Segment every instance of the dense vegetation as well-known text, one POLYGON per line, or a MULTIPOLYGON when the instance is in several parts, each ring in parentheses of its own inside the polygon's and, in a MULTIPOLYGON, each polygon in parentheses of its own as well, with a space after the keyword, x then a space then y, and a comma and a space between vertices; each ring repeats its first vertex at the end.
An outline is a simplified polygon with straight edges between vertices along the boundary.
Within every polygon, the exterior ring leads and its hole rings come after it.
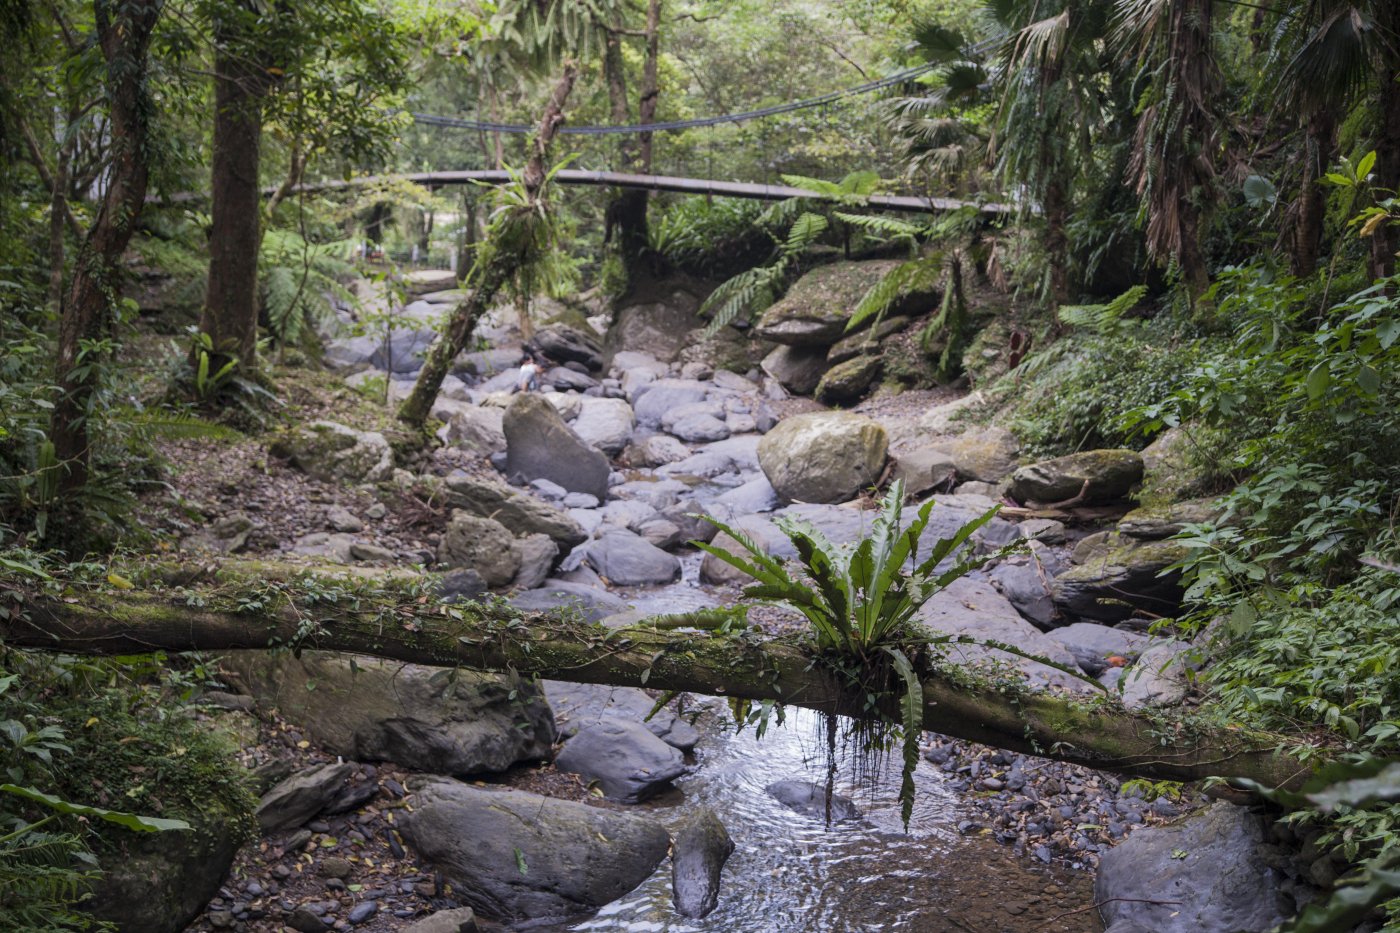
MULTIPOLYGON (((1220 4, 1205 0, 860 0, 850 3, 569 0, 485 4, 347 0, 267 4, 250 0, 0 0, 0 453, 0 578, 26 582, 100 572, 114 548, 152 545, 134 514, 137 495, 163 482, 153 439, 260 429, 278 419, 276 361, 305 360, 352 273, 385 275, 365 255, 433 257, 527 305, 531 297, 619 296, 648 279, 679 271, 720 286, 704 309, 714 330, 747 322, 818 258, 836 252, 903 259, 854 313, 879 316, 904 287, 938 282, 946 296, 906 385, 967 380, 1035 454, 1178 439, 1183 495, 1223 495, 1224 517, 1186 530, 1189 614, 1162 624, 1186 635, 1210 630, 1217 646, 1200 677, 1207 717, 1277 731, 1297 752, 1335 760, 1400 757, 1400 497, 1400 201, 1400 7, 1388 0, 1220 4), (412 122, 411 112, 532 125, 567 68, 579 69, 565 105, 571 125, 648 123, 743 111, 829 92, 903 69, 923 69, 884 93, 756 121, 653 134, 560 136, 536 152, 525 136, 412 122), (792 183, 830 196, 772 205, 550 186, 530 173, 576 166, 792 183), (390 180, 351 190, 301 190, 301 182, 401 171, 512 167, 516 185, 429 191, 390 180), (873 192, 909 192, 1012 205, 996 220, 973 209, 912 223, 869 209, 873 192), (987 366, 978 350, 1015 340, 1023 349, 1012 367, 987 366), (159 286, 163 313, 141 320, 147 286, 159 286), (166 368, 145 366, 156 327, 166 368)), ((217 752, 154 710, 183 688, 173 668, 46 662, 0 648, 0 762, 12 783, 100 806, 64 756, 81 756, 82 709, 111 729, 189 748, 191 761, 217 752)), ((36 828, 40 806, 11 794, 0 801, 0 924, 35 924, 10 903, 41 912, 79 891, 92 827, 73 821, 57 833, 36 828), (49 873, 18 879, 14 865, 34 863, 49 873)), ((1373 803, 1327 815, 1306 806, 1293 819, 1321 820, 1355 863, 1383 867, 1400 858, 1400 807, 1373 803)), ((161 800, 181 817, 212 793, 203 785, 161 800)), ((151 810, 142 793, 123 793, 121 810, 151 810)), ((248 803, 222 786, 230 813, 248 803)))

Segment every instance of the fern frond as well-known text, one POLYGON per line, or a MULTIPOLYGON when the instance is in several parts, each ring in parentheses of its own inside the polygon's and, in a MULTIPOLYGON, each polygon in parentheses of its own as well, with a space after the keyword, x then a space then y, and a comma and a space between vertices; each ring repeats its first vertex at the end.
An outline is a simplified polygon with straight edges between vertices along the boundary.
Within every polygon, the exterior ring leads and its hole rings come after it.
POLYGON ((1084 328, 1100 335, 1109 336, 1121 330, 1126 323, 1122 317, 1140 302, 1147 292, 1146 285, 1137 285, 1105 304, 1087 305, 1069 305, 1061 306, 1058 311, 1059 320, 1066 325, 1084 328))

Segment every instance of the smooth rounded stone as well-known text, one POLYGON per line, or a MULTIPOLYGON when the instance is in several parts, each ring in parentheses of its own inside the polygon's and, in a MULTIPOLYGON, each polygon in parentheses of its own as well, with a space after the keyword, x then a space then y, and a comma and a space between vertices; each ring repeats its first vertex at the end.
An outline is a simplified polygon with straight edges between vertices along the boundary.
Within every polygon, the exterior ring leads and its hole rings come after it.
POLYGON ((825 372, 812 393, 815 399, 825 404, 849 404, 859 401, 865 396, 880 374, 883 360, 877 355, 862 355, 837 363, 825 372))
POLYGON ((637 525, 636 532, 653 545, 664 550, 670 550, 684 544, 687 540, 682 529, 674 523, 659 516, 637 525))
POLYGON ((1200 449, 1204 443, 1207 448, 1211 445, 1200 434, 1200 427, 1179 426, 1166 429, 1141 451, 1144 464, 1144 490, 1151 493, 1154 500, 1172 500, 1199 494, 1210 484, 1210 457, 1201 455, 1200 449), (1192 431, 1197 431, 1198 439, 1192 440, 1192 431))
POLYGON ((617 361, 624 350, 665 362, 674 361, 691 342, 690 333, 700 321, 696 315, 702 298, 683 287, 674 286, 663 294, 651 294, 617 309, 603 341, 605 359, 611 357, 613 365, 621 368, 617 361))
POLYGON ((363 530, 364 522, 342 505, 331 505, 326 510, 324 519, 328 527, 337 532, 358 532, 363 530))
POLYGON ((1051 595, 1051 575, 1034 560, 1026 556, 1019 556, 1002 561, 989 574, 991 581, 1025 619, 1043 629, 1053 626, 1057 617, 1056 609, 1051 595))
POLYGON ((760 469, 758 451, 762 438, 749 436, 751 437, 732 437, 726 440, 704 445, 698 449, 700 453, 723 456, 729 459, 734 470, 741 472, 754 472, 760 469))
POLYGON ((1079 622, 1053 630, 1048 636, 1063 645, 1073 654, 1081 669, 1091 676, 1099 677, 1111 666, 1123 666, 1121 662, 1111 665, 1110 658, 1120 658, 1128 662, 1134 661, 1153 640, 1148 636, 1094 623, 1079 622))
POLYGON ((678 480, 657 478, 630 480, 613 487, 609 492, 615 498, 642 502, 656 509, 668 508, 675 505, 690 492, 690 487, 678 480))
POLYGON ((606 457, 571 431, 551 402, 530 392, 515 396, 507 408, 503 420, 503 427, 507 442, 507 474, 528 481, 541 478, 551 480, 569 491, 587 493, 601 500, 607 495, 609 469, 606 457))
POLYGON ((956 470, 952 457, 940 447, 925 446, 895 457, 895 464, 891 479, 904 481, 906 495, 916 497, 938 490, 950 489, 955 482, 956 470))
POLYGON ((602 348, 598 340, 583 330, 561 323, 553 323, 537 329, 530 343, 551 360, 580 363, 592 371, 600 370, 603 365, 602 348))
POLYGON ((659 515, 658 510, 646 501, 627 499, 614 499, 596 511, 602 518, 603 525, 633 530, 637 530, 643 523, 656 519, 659 515))
POLYGON ((300 424, 273 442, 270 449, 274 455, 286 458, 308 475, 325 482, 337 482, 350 484, 377 483, 388 479, 394 470, 393 454, 388 442, 382 434, 358 430, 336 422, 322 420, 300 424))
POLYGON ((631 350, 619 350, 611 357, 611 370, 617 373, 624 373, 631 370, 643 370, 652 372, 659 378, 664 376, 669 370, 668 365, 660 361, 650 353, 631 350))
POLYGON ((498 387, 507 391, 516 386, 518 374, 516 371, 521 362, 522 353, 519 349, 504 347, 477 351, 463 352, 456 357, 453 364, 455 370, 474 376, 492 376, 509 377, 491 381, 476 388, 484 389, 486 385, 492 385, 484 391, 496 391, 498 387))
POLYGON ((633 532, 622 528, 601 530, 599 536, 584 546, 586 559, 600 575, 614 585, 629 586, 666 584, 678 579, 681 573, 681 565, 677 559, 633 532))
POLYGON ((376 915, 379 909, 378 901, 370 900, 359 903, 350 909, 346 919, 353 925, 358 925, 366 922, 376 915))
POLYGON ((463 908, 442 910, 404 927, 402 933, 480 933, 472 908, 463 908))
POLYGON ((541 478, 532 481, 527 485, 536 493, 546 500, 555 503, 559 503, 569 494, 567 490, 550 480, 541 478))
POLYGON ((439 581, 438 590, 439 597, 443 602, 450 603, 470 601, 486 592, 488 588, 486 582, 476 570, 469 568, 463 568, 443 574, 439 581))
MULTIPOLYGON (((557 681, 543 681, 544 690, 555 715, 560 736, 571 737, 585 726, 607 719, 629 720, 639 722, 660 739, 683 752, 690 752, 699 742, 700 734, 692 725, 676 714, 671 703, 656 711, 656 700, 642 689, 588 684, 576 684, 557 681)), ((629 625, 638 620, 629 618, 629 625)))
POLYGON ((546 535, 535 534, 516 540, 520 561, 519 567, 511 585, 521 589, 532 589, 541 585, 547 580, 559 554, 558 545, 546 535))
POLYGON ((506 441, 503 428, 503 411, 498 408, 486 408, 473 406, 456 410, 439 431, 439 436, 445 444, 461 448, 485 457, 506 450, 506 441))
POLYGON ((666 415, 672 410, 688 405, 704 402, 714 390, 712 384, 691 380, 667 378, 656 380, 642 387, 639 393, 632 400, 637 423, 645 427, 660 428, 666 415))
POLYGON ((726 408, 723 401, 717 400, 695 402, 681 405, 664 412, 660 424, 663 431, 675 434, 672 428, 680 420, 695 415, 707 415, 713 418, 722 419, 726 416, 726 408))
POLYGON ((587 535, 591 537, 603 523, 603 515, 595 508, 570 508, 567 513, 584 530, 587 535))
POLYGON ((608 799, 624 803, 640 803, 668 787, 670 782, 685 772, 683 753, 656 736, 643 724, 629 720, 604 718, 580 728, 565 744, 555 760, 556 770, 579 774, 590 783, 596 782, 608 799))
POLYGON ((678 913, 689 918, 702 918, 717 907, 723 867, 735 848, 734 844, 722 822, 709 807, 702 806, 687 816, 675 832, 672 849, 672 900, 678 913))
POLYGON ((683 378, 695 380, 709 380, 713 378, 715 374, 714 367, 707 363, 695 361, 684 363, 681 369, 681 374, 683 378))
MULTIPOLYGON (((210 526, 184 538, 180 546, 186 550, 200 550, 225 554, 234 554, 244 549, 254 528, 254 523, 247 513, 236 510, 215 520, 210 526)), ((350 524, 357 519, 343 508, 333 507, 327 514, 328 524, 350 524), (343 523, 333 514, 338 510, 351 520, 343 523)), ((336 530, 344 533, 354 529, 346 527, 336 530)))
POLYGON ((1172 537, 1182 532, 1187 524, 1216 522, 1220 517, 1223 510, 1216 499, 1197 499, 1173 503, 1160 507, 1140 507, 1129 512, 1118 522, 1117 529, 1121 535, 1142 540, 1158 540, 1172 537))
POLYGON ((720 495, 714 501, 739 514, 766 512, 774 510, 782 504, 782 500, 765 475, 760 475, 720 495))
POLYGON ((1056 544, 1063 543, 1065 539, 1065 527, 1063 523, 1053 519, 1028 519, 1018 523, 1017 528, 1022 537, 1048 544, 1056 544))
POLYGON ((1138 608, 1159 616, 1174 616, 1180 608, 1184 593, 1180 571, 1167 570, 1188 556, 1187 546, 1175 541, 1141 541, 1114 535, 1101 539, 1092 549, 1086 546, 1087 538, 1076 547, 1073 559, 1082 561, 1056 577, 1052 590, 1054 601, 1063 614, 1073 619, 1092 619, 1111 623, 1130 618, 1138 608))
POLYGON ((348 372, 357 371, 372 366, 371 359, 374 354, 382 345, 382 338, 367 336, 339 338, 326 343, 323 359, 327 367, 335 371, 348 372))
POLYGON ((616 457, 625 447, 635 428, 635 418, 632 408, 625 400, 609 398, 585 398, 580 400, 580 410, 572 425, 574 432, 583 440, 610 457, 616 457))
POLYGON ((517 490, 498 479, 461 474, 449 477, 444 484, 444 496, 447 505, 483 517, 494 519, 515 533, 522 535, 536 533, 546 534, 565 548, 571 548, 587 539, 587 535, 579 524, 558 508, 517 490))
POLYGON ((480 517, 462 510, 454 510, 440 541, 437 554, 438 562, 447 568, 470 568, 477 571, 489 586, 503 586, 512 582, 521 564, 521 554, 515 538, 507 528, 493 519, 480 517))
POLYGON ((345 533, 333 533, 317 532, 294 539, 291 547, 287 549, 289 553, 307 557, 313 557, 335 563, 350 563, 355 560, 353 550, 357 542, 353 535, 345 533))
POLYGON ((799 395, 807 395, 813 392, 830 366, 827 361, 825 348, 778 345, 762 361, 762 369, 782 390, 799 395))
POLYGON ((763 471, 779 495, 791 500, 821 503, 841 502, 853 498, 861 489, 873 485, 883 469, 888 441, 883 428, 871 418, 844 412, 820 412, 795 416, 784 420, 758 443, 758 458, 763 471))
POLYGON ((349 763, 332 763, 306 769, 284 780, 262 796, 254 815, 264 836, 298 827, 319 813, 342 789, 356 767, 349 763))
POLYGON ((1278 869, 1280 851, 1270 840, 1264 819, 1251 811, 1221 801, 1172 825, 1142 827, 1102 855, 1093 890, 1109 930, 1140 928, 1160 933, 1197 933, 1201 931, 1238 931, 1264 933, 1295 914, 1315 893, 1309 886, 1296 884, 1278 869))
POLYGON ((1079 565, 1104 558, 1114 544, 1122 540, 1111 531, 1100 531, 1086 536, 1076 543, 1071 551, 1070 560, 1071 565, 1079 565))
POLYGON ((754 382, 740 374, 724 369, 716 370, 712 379, 717 388, 739 393, 753 394, 757 392, 759 388, 754 382))
MULTIPOLYGON (((793 811, 811 818, 826 821, 828 812, 828 796, 825 787, 808 781, 796 780, 786 780, 771 783, 765 787, 765 792, 793 811)), ((860 818, 860 811, 851 799, 833 792, 829 799, 830 820, 836 822, 860 818)))
MULTIPOLYGON (((963 576, 936 594, 917 613, 914 620, 937 632, 989 641, 1002 642, 1074 669, 1076 665, 1075 656, 1062 645, 1023 619, 1010 602, 986 581, 963 576)), ((957 644, 947 646, 947 657, 953 662, 968 665, 992 662, 1019 671, 1035 686, 1052 686, 1071 691, 1086 691, 1094 688, 1082 681, 1053 667, 980 644, 957 644)))
POLYGON ((551 577, 540 587, 519 592, 510 597, 509 603, 520 611, 544 612, 561 609, 569 609, 577 612, 589 622, 597 622, 604 618, 627 608, 627 604, 621 599, 603 589, 588 585, 551 577))
POLYGON ((534 686, 517 678, 459 670, 453 679, 443 678, 440 669, 307 649, 299 657, 253 650, 227 652, 222 665, 246 692, 277 708, 330 752, 359 760, 391 761, 413 770, 459 775, 501 772, 516 764, 548 758, 555 735, 552 711, 534 686))
POLYGON ((332 928, 327 924, 314 912, 306 906, 299 906, 286 919, 286 925, 301 933, 327 933, 332 928))
POLYGON ((946 446, 947 453, 952 458, 959 477, 966 480, 988 483, 996 483, 1011 474, 1018 466, 1020 450, 1019 443, 1011 432, 999 427, 988 427, 962 436, 949 441, 946 446))
POLYGON ((424 357, 437 336, 436 330, 395 330, 390 333, 387 339, 380 337, 376 339, 376 346, 370 357, 370 362, 375 368, 397 374, 415 374, 422 368, 424 357))
POLYGON ((1073 500, 1085 505, 1110 503, 1122 499, 1141 481, 1143 474, 1143 460, 1137 452, 1125 449, 1084 451, 1019 467, 1012 474, 1009 494, 1019 502, 1056 503, 1073 500))
MULTIPOLYGON (((898 265, 896 260, 868 260, 864 261, 840 261, 817 267, 796 280, 782 298, 769 307, 761 316, 753 329, 760 338, 783 344, 828 348, 845 334, 850 314, 870 288, 898 265)), ((902 294, 886 314, 891 318, 931 310, 937 296, 931 290, 902 294)))
POLYGON ((699 541, 706 543, 713 541, 717 533, 717 529, 713 523, 707 519, 708 509, 691 502, 677 505, 662 511, 661 516, 679 528, 684 542, 699 541))
POLYGON ((752 415, 731 413, 725 418, 731 434, 741 434, 754 433, 758 431, 757 421, 752 415))
POLYGON ((667 854, 670 840, 663 826, 650 818, 512 790, 489 790, 430 776, 413 782, 413 811, 402 818, 402 833, 423 859, 451 881, 455 897, 484 917, 504 922, 560 922, 586 914, 626 894, 648 877, 667 854))
POLYGON ((681 440, 690 443, 704 443, 723 440, 729 437, 731 432, 726 422, 707 414, 691 414, 675 421, 668 431, 681 440))
POLYGON ((596 509, 599 505, 599 500, 594 496, 584 493, 566 493, 560 503, 567 509, 596 509))
POLYGON ((1125 707, 1132 709, 1178 705, 1188 694, 1187 667, 1184 655, 1191 647, 1185 643, 1170 641, 1155 643, 1145 648, 1133 666, 1124 670, 1121 680, 1121 699, 1125 707))
POLYGON ((539 397, 550 404, 565 422, 573 422, 581 412, 583 396, 572 392, 550 391, 539 393, 539 397))
POLYGON ((658 434, 630 444, 621 458, 633 467, 655 468, 682 461, 690 457, 692 452, 687 446, 677 439, 668 435, 658 434))

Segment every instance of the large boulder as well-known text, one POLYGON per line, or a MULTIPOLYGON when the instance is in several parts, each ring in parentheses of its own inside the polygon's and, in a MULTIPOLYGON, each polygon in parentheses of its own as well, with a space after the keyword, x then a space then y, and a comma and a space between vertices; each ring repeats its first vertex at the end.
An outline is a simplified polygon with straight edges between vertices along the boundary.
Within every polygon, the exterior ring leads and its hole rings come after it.
POLYGON ((666 584, 678 579, 681 573, 681 566, 678 559, 655 546, 639 535, 624 528, 608 528, 586 546, 586 558, 596 571, 612 584, 626 586, 666 584))
POLYGON ((1264 933, 1295 914, 1308 894, 1277 867, 1286 862, 1286 854, 1269 842, 1264 819, 1247 810, 1222 801, 1171 825, 1141 828, 1101 856, 1094 892, 1109 933, 1149 930, 1155 933, 1198 933, 1202 931, 1229 931, 1233 933, 1264 933))
POLYGON ((946 448, 955 465, 959 477, 965 480, 987 483, 997 483, 1013 472, 1018 464, 1020 448, 1015 436, 1003 428, 991 427, 963 435, 949 442, 946 448))
POLYGON ((608 799, 624 803, 639 803, 657 794, 686 770, 682 753, 656 736, 640 722, 605 718, 583 726, 567 741, 555 760, 557 770, 578 774, 591 783, 596 781, 608 799))
POLYGON ((436 330, 393 330, 387 339, 381 339, 369 359, 374 367, 394 374, 409 375, 417 372, 422 368, 425 356, 437 336, 436 330))
POLYGON ((617 353, 624 351, 647 354, 660 361, 673 362, 690 342, 689 334, 700 321, 695 314, 701 302, 697 295, 677 286, 664 295, 650 296, 641 301, 628 304, 618 309, 604 339, 605 358, 613 359, 617 353))
POLYGON ((1012 473, 1009 494, 1019 502, 1056 503, 1077 498, 1081 504, 1091 505, 1114 502, 1122 499, 1141 481, 1143 474, 1143 460, 1137 452, 1125 449, 1083 451, 1053 459, 1019 467, 1012 473))
POLYGON ((583 915, 625 895, 650 875, 666 855, 671 841, 664 827, 648 818, 513 790, 489 790, 431 776, 413 783, 412 810, 401 819, 403 835, 421 857, 451 881, 457 897, 484 917, 504 922, 561 922, 583 915))
MULTIPOLYGON (((784 297, 766 309, 754 329, 759 337, 786 345, 828 348, 844 335, 850 315, 870 288, 880 281, 900 263, 892 259, 853 262, 838 262, 818 267, 799 278, 788 290, 784 297)), ((892 317, 932 308, 936 297, 930 292, 920 291, 901 295, 886 315, 892 317)))
POLYGON ((780 345, 763 358, 761 365, 762 370, 778 382, 787 391, 800 395, 810 394, 817 388, 823 376, 830 367, 825 350, 819 347, 796 347, 780 345))
POLYGON ((879 375, 882 363, 880 357, 875 355, 861 355, 837 364, 824 374, 814 391, 814 397, 822 403, 839 405, 857 402, 865 396, 879 375))
POLYGON ((886 433, 878 423, 864 416, 840 412, 821 412, 794 416, 781 422, 758 443, 758 455, 761 468, 779 495, 791 500, 822 503, 839 502, 852 498, 863 488, 874 484, 883 469, 887 447, 886 433))
POLYGON ((672 867, 672 899, 678 913, 689 918, 704 917, 714 910, 718 903, 722 869, 735 847, 724 825, 710 808, 702 806, 687 816, 677 829, 673 844, 672 867))
POLYGON ((454 510, 439 543, 437 557, 440 564, 448 568, 468 568, 477 571, 488 586, 504 586, 514 579, 521 564, 521 554, 514 537, 508 529, 493 519, 481 517, 462 510, 454 510))
POLYGON ((304 472, 322 481, 352 484, 374 483, 388 479, 394 470, 393 454, 389 444, 382 434, 357 430, 337 422, 321 420, 299 425, 275 441, 271 447, 272 453, 287 459, 304 472))
POLYGON ((601 500, 606 497, 610 470, 607 457, 573 432, 550 402, 536 394, 524 393, 513 398, 504 415, 503 427, 507 442, 507 473, 530 481, 545 478, 570 491, 592 495, 601 500))
POLYGON ((587 621, 595 623, 626 609, 627 605, 622 599, 602 589, 580 583, 557 579, 548 579, 540 587, 516 593, 510 599, 510 604, 520 611, 542 612, 562 609, 575 611, 587 621))
POLYGON ((590 398, 581 399, 579 414, 572 423, 572 429, 580 438, 610 457, 616 457, 625 447, 635 427, 635 417, 631 407, 624 399, 590 398))
POLYGON ((1182 532, 1187 524, 1198 523, 1212 523, 1219 520, 1224 511, 1216 499, 1196 499, 1151 507, 1140 507, 1129 512, 1120 520, 1117 529, 1124 536, 1142 540, 1159 540, 1169 538, 1182 532))
POLYGON ((1115 534, 1109 536, 1100 547, 1085 555, 1086 559, 1055 578, 1052 590, 1053 599, 1062 613, 1073 619, 1092 619, 1111 623, 1127 619, 1139 608, 1157 616, 1172 616, 1180 607, 1183 595, 1180 570, 1168 570, 1190 553, 1185 545, 1171 540, 1136 540, 1115 534))
POLYGON ((656 700, 642 689, 588 684, 576 684, 557 681, 544 681, 544 690, 554 712, 560 736, 573 736, 582 728, 605 719, 630 720, 641 723, 655 735, 670 745, 684 752, 690 752, 700 740, 699 732, 671 709, 669 705, 656 710, 656 700))
POLYGON ((896 456, 892 478, 904 481, 906 496, 920 496, 933 491, 952 488, 956 478, 956 468, 951 456, 942 449, 934 446, 925 446, 896 456))
POLYGON ((642 425, 651 428, 661 427, 667 413, 681 406, 704 402, 714 389, 712 385, 700 381, 685 379, 659 379, 645 385, 632 400, 637 422, 642 425))
POLYGON ((1079 622, 1055 630, 1048 634, 1050 638, 1063 645, 1073 654, 1081 669, 1091 676, 1099 676, 1111 666, 1121 666, 1136 659, 1151 642, 1150 636, 1095 623, 1079 622))
POLYGON ((504 410, 494 407, 462 406, 451 413, 439 435, 445 443, 468 450, 483 457, 506 451, 506 440, 503 427, 504 410))
POLYGON ((273 706, 329 752, 360 760, 389 761, 416 770, 457 775, 501 772, 518 763, 548 758, 556 735, 552 711, 535 686, 520 679, 461 670, 448 677, 443 670, 305 649, 300 657, 257 651, 228 651, 222 663, 239 685, 266 706, 273 706))
POLYGON ((530 342, 548 358, 560 362, 578 362, 594 372, 603 367, 602 347, 594 337, 580 329, 561 323, 554 323, 538 329, 530 342))
POLYGON ((444 487, 444 496, 447 505, 480 516, 494 519, 518 535, 546 534, 566 549, 584 542, 588 537, 580 525, 565 512, 493 478, 463 474, 447 478, 444 487))

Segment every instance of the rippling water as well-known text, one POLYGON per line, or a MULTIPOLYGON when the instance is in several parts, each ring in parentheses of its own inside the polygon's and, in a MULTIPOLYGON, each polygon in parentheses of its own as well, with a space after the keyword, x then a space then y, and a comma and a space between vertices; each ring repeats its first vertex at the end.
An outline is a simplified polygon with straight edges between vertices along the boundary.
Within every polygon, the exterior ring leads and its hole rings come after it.
POLYGON ((829 827, 789 810, 764 792, 768 783, 789 778, 823 782, 825 767, 820 721, 815 713, 793 709, 783 727, 773 726, 760 741, 750 728, 739 734, 715 725, 697 749, 698 767, 677 783, 685 799, 649 808, 652 816, 673 825, 693 806, 707 803, 723 820, 737 848, 725 867, 719 908, 701 921, 683 918, 672 910, 669 861, 628 896, 605 907, 594 917, 561 929, 599 933, 775 933, 899 931, 1083 931, 1100 929, 1091 911, 1059 916, 1091 903, 1090 877, 1033 869, 991 841, 957 834, 953 798, 937 770, 923 762, 916 773, 918 794, 908 834, 904 833, 898 813, 898 758, 892 758, 873 782, 854 787, 846 770, 838 774, 837 791, 855 798, 865 817, 829 827))

